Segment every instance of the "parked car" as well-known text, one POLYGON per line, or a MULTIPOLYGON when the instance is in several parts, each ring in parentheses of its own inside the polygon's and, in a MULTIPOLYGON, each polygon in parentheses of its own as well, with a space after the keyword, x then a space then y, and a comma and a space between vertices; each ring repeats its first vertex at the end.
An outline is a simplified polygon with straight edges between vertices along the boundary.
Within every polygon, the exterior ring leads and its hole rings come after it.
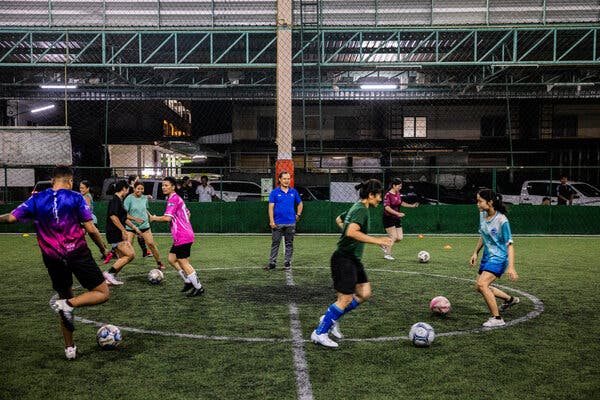
POLYGON ((442 185, 438 185, 434 183, 417 181, 415 182, 409 181, 407 182, 403 182, 401 193, 404 201, 410 204, 417 202, 421 204, 467 204, 474 203, 474 197, 470 197, 466 194, 457 190, 450 190, 442 185))
POLYGON ((52 183, 51 180, 44 180, 42 181, 38 181, 35 185, 31 193, 31 195, 35 194, 42 191, 52 187, 52 183))
POLYGON ((297 190, 303 202, 304 201, 325 201, 329 200, 328 196, 327 196, 320 191, 314 187, 295 186, 294 188, 297 190))
MULTIPOLYGON (((549 196, 551 204, 557 204, 557 188, 560 183, 558 180, 527 180, 522 185, 519 194, 507 194, 501 193, 503 198, 503 202, 507 204, 528 204, 541 205, 544 198, 549 196)), ((600 189, 584 182, 567 182, 567 185, 571 187, 575 194, 573 201, 573 205, 595 206, 600 206, 600 189)))
POLYGON ((216 196, 221 200, 229 202, 234 201, 260 201, 261 197, 261 186, 253 182, 247 181, 229 181, 224 180, 220 181, 210 181, 209 184, 214 188, 216 196))

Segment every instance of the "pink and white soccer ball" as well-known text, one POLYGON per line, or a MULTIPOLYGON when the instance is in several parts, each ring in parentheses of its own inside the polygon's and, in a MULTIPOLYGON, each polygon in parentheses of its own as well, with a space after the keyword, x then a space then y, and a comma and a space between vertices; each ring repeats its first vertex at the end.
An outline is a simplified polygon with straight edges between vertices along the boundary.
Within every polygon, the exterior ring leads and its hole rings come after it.
POLYGON ((432 299, 430 303, 430 310, 434 313, 442 315, 445 315, 450 312, 451 308, 451 304, 450 302, 446 297, 442 296, 437 296, 432 299))

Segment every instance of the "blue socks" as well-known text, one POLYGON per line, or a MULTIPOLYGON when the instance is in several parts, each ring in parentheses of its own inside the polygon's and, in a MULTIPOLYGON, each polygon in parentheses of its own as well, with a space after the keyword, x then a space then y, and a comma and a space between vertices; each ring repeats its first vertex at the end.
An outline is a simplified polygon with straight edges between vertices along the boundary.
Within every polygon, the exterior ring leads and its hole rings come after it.
POLYGON ((359 306, 360 302, 354 297, 351 303, 343 311, 339 308, 334 303, 330 305, 325 314, 323 319, 317 328, 316 331, 317 334, 321 334, 329 332, 329 330, 334 323, 345 314, 349 312, 359 306))

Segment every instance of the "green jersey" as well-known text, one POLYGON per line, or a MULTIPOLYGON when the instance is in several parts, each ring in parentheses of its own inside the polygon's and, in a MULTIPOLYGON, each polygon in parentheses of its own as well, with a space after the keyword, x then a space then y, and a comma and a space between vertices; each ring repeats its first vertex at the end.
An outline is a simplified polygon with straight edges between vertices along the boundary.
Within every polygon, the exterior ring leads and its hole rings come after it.
POLYGON ((337 251, 343 254, 356 257, 359 261, 362 257, 365 243, 346 236, 346 232, 350 223, 357 223, 360 227, 360 231, 365 234, 368 234, 369 226, 369 212, 365 204, 359 201, 353 205, 347 212, 341 214, 340 216, 343 220, 342 234, 337 244, 337 251))
MULTIPOLYGON (((147 197, 143 195, 137 199, 133 194, 126 197, 124 201, 124 207, 128 214, 134 217, 142 219, 145 222, 139 223, 134 221, 130 221, 140 229, 146 229, 150 227, 147 213, 148 201, 147 197)), ((125 228, 130 231, 133 230, 128 226, 125 228)))

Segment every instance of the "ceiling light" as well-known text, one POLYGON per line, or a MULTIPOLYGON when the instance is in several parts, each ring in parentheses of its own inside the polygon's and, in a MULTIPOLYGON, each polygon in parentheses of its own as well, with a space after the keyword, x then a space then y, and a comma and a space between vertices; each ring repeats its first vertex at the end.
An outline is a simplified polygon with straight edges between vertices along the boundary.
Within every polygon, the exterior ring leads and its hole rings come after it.
POLYGON ((45 85, 40 85, 40 88, 45 89, 77 89, 77 85, 73 85, 55 84, 49 84, 45 85))
POLYGON ((55 107, 55 105, 51 104, 53 105, 44 106, 39 108, 33 109, 29 112, 34 113, 35 113, 51 109, 55 107))
POLYGON ((398 84, 362 84, 361 83, 360 88, 364 90, 393 90, 398 88, 398 84))

